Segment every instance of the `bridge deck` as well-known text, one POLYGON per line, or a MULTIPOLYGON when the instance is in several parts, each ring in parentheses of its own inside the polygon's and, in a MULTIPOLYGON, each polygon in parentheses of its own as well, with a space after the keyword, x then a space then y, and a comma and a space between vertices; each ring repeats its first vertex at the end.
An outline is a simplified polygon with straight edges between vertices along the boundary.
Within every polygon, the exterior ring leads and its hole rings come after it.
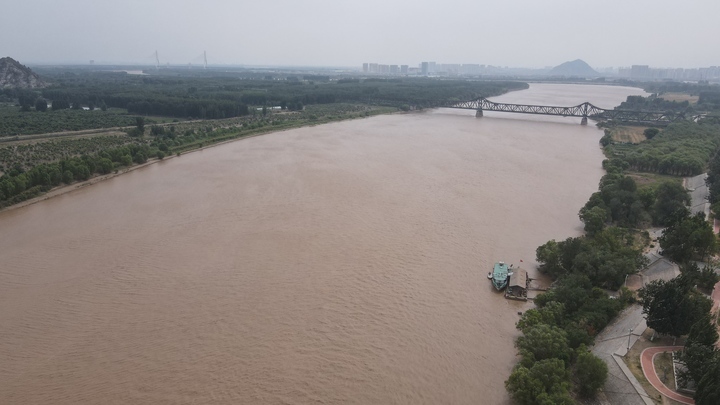
POLYGON ((684 114, 672 112, 660 112, 617 110, 611 110, 600 108, 588 102, 583 103, 579 105, 569 107, 521 104, 499 103, 491 101, 485 98, 479 98, 474 100, 442 106, 447 108, 470 109, 480 111, 492 111, 516 113, 531 114, 550 115, 568 117, 581 117, 585 119, 589 118, 597 120, 610 120, 628 122, 638 122, 658 124, 668 124, 685 118, 684 114))

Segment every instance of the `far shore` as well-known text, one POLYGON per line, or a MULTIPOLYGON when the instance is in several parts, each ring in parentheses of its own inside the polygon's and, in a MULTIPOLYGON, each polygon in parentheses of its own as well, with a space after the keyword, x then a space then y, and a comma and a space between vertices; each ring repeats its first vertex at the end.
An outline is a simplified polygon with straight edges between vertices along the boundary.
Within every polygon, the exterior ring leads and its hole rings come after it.
MULTIPOLYGON (((164 161, 179 157, 181 155, 204 150, 213 147, 229 143, 274 133, 278 133, 301 128, 357 119, 358 117, 352 117, 345 119, 320 123, 309 123, 305 125, 282 129, 273 130, 266 132, 251 134, 227 140, 209 144, 201 147, 181 152, 180 155, 175 154, 167 156, 163 159, 153 158, 144 163, 125 168, 109 174, 96 176, 87 180, 67 185, 57 186, 46 193, 37 197, 6 207, 0 209, 0 214, 9 211, 25 207, 31 205, 84 188, 103 181, 108 180, 141 168, 164 161)), ((412 111, 408 112, 398 111, 389 114, 397 114, 401 113, 405 114, 421 112, 422 111, 412 111)), ((367 117, 359 117, 361 118, 370 118, 377 115, 372 115, 367 117)))

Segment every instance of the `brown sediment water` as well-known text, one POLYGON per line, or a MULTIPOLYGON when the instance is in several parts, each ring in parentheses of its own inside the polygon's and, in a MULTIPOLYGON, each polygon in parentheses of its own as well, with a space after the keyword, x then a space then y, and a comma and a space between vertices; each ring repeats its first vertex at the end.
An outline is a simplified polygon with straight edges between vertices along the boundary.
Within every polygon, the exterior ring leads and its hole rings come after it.
MULTIPOLYGON (((261 404, 353 403, 358 404, 494 404, 510 402, 503 385, 514 364, 517 314, 533 304, 506 300, 493 290, 486 276, 495 260, 524 265, 533 276, 535 248, 544 242, 581 234, 577 212, 597 188, 603 157, 598 143, 603 131, 578 124, 581 119, 489 113, 477 120, 473 111, 445 110, 383 116, 279 132, 211 148, 154 165, 32 205, 0 213, 0 404, 198 404, 202 403, 261 404)), ((601 107, 611 107, 642 90, 622 87, 541 84, 493 100, 533 104, 574 105, 588 100, 601 107)))

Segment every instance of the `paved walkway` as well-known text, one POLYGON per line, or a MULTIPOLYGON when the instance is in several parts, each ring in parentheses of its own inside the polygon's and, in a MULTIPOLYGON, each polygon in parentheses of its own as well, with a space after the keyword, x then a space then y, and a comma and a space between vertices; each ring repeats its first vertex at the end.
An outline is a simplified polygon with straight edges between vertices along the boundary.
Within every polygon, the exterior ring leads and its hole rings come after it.
POLYGON ((655 356, 660 353, 671 351, 683 350, 683 346, 663 346, 659 347, 651 347, 644 350, 641 354, 641 366, 645 377, 651 385, 663 395, 675 401, 685 404, 692 405, 696 402, 691 398, 678 393, 670 389, 661 381, 656 372, 653 362, 655 356))
POLYGON ((626 355, 628 346, 632 346, 646 328, 645 320, 640 305, 635 304, 625 309, 607 326, 596 337, 592 352, 606 363, 608 367, 608 378, 602 392, 603 399, 593 403, 608 404, 639 405, 654 405, 654 403, 620 357, 626 355))
POLYGON ((704 213, 706 218, 709 218, 710 210, 710 204, 708 201, 709 190, 705 182, 708 173, 704 173, 697 176, 685 178, 684 181, 684 185, 690 195, 691 199, 690 210, 693 215, 700 212, 704 213))

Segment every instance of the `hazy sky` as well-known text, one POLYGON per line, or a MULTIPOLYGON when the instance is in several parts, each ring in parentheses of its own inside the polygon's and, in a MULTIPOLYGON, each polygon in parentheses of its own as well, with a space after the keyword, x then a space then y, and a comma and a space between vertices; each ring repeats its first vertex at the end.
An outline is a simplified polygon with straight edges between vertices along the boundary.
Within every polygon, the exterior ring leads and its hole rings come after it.
POLYGON ((436 61, 440 63, 475 63, 517 67, 545 67, 580 58, 594 67, 623 66, 646 64, 656 67, 702 67, 720 64, 720 1, 716 0, 499 0, 495 1, 473 0, 213 0, 195 1, 171 0, 4 0, 0 22, 0 56, 10 56, 25 64, 48 63, 86 63, 92 58, 98 63, 154 64, 153 53, 157 50, 162 64, 200 64, 202 52, 207 51, 209 64, 358 66, 365 62, 417 65, 420 61, 436 61))

